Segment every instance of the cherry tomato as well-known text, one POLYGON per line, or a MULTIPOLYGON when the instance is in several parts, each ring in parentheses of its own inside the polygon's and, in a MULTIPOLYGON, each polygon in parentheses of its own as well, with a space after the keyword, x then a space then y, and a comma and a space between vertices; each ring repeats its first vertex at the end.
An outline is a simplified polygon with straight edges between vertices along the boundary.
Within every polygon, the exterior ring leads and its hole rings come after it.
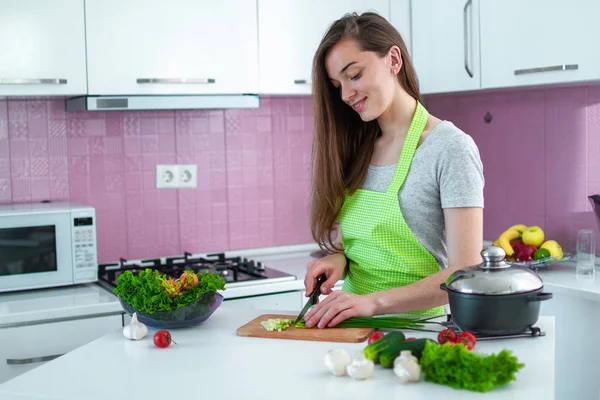
POLYGON ((381 339, 385 334, 382 332, 378 332, 380 331, 372 333, 368 340, 368 344, 370 344, 375 341, 381 339))
POLYGON ((453 330, 449 329, 443 329, 438 335, 438 342, 439 344, 443 344, 447 342, 454 343, 456 343, 457 336, 455 332, 453 330))
POLYGON ((160 348, 165 348, 169 346, 173 342, 172 339, 170 332, 166 330, 160 330, 155 333, 153 338, 154 342, 155 345, 160 348))
POLYGON ((181 282, 182 288, 182 289, 186 290, 191 288, 198 284, 198 279, 197 275, 193 273, 183 272, 179 278, 179 282, 181 282))
POLYGON ((475 335, 471 332, 467 331, 463 331, 458 337, 456 341, 456 343, 460 343, 464 344, 467 348, 468 350, 472 350, 476 343, 476 339, 475 335))
POLYGON ((405 341, 411 341, 416 340, 416 338, 412 337, 405 339, 405 341))

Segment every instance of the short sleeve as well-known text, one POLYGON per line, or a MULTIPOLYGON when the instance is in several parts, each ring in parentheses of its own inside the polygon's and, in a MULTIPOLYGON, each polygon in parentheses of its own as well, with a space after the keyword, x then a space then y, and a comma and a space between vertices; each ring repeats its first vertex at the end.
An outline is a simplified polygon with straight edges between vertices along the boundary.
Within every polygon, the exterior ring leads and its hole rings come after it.
POLYGON ((480 157, 479 151, 474 141, 469 135, 463 133, 455 138, 445 147, 440 161, 438 177, 440 188, 440 196, 442 208, 471 207, 484 207, 483 191, 484 185, 483 166, 480 157))

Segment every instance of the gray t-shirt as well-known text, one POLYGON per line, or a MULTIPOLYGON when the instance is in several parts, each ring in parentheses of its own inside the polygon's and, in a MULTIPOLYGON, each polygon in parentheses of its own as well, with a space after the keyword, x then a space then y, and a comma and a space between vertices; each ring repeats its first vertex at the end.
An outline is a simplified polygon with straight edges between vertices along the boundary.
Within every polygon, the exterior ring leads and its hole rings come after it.
MULTIPOLYGON (((443 209, 458 207, 484 207, 483 191, 484 183, 483 168, 478 149, 472 138, 448 121, 442 121, 432 129, 416 151, 409 171, 405 181, 399 192, 399 203, 404 217, 410 229, 422 245, 434 256, 441 268, 447 267, 448 259, 443 209)), ((385 192, 393 177, 397 165, 376 166, 370 165, 362 188, 379 192, 385 192)))

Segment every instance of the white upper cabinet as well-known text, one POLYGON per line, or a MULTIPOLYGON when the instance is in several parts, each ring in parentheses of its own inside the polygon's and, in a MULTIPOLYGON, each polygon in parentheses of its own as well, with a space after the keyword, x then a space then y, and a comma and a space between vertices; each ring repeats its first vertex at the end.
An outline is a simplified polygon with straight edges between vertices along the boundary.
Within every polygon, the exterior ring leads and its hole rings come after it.
POLYGON ((346 13, 354 12, 375 11, 389 20, 389 9, 390 5, 388 0, 275 0, 258 0, 259 50, 260 80, 260 93, 267 94, 311 94, 311 77, 313 56, 322 38, 330 24, 341 17, 346 13))
MULTIPOLYGON (((412 54, 420 85, 420 89, 423 94, 474 90, 481 89, 481 80, 479 42, 479 0, 413 0, 412 5, 412 54)), ((504 0, 497 2, 504 5, 504 0)))
POLYGON ((0 0, 0 95, 58 95, 83 94, 87 93, 86 82, 85 34, 84 19, 84 0, 0 0))
POLYGON ((257 1, 243 0, 86 0, 86 17, 89 95, 155 94, 225 94, 258 93, 257 1))
POLYGON ((406 45, 410 55, 412 56, 412 44, 411 46, 412 38, 411 23, 410 4, 411 0, 390 0, 390 21, 395 28, 399 31, 406 45))
POLYGON ((600 0, 574 0, 570 1, 548 0, 505 0, 501 1, 489 0, 481 0, 481 54, 482 84, 483 88, 493 88, 595 80, 600 79, 600 52, 598 51, 600 4, 600 0))

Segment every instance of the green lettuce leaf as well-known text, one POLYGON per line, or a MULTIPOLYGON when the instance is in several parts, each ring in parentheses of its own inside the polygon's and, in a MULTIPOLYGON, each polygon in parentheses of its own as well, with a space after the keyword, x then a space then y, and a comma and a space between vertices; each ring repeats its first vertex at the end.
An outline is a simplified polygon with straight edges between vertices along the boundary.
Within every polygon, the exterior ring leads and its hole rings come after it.
POLYGON ((481 392, 487 392, 500 385, 504 385, 516 379, 515 375, 524 365, 508 350, 503 350, 497 354, 484 354, 470 351, 463 345, 454 345, 447 343, 440 345, 431 342, 427 342, 420 361, 425 380, 439 384, 450 386, 459 389, 464 389, 481 392))

